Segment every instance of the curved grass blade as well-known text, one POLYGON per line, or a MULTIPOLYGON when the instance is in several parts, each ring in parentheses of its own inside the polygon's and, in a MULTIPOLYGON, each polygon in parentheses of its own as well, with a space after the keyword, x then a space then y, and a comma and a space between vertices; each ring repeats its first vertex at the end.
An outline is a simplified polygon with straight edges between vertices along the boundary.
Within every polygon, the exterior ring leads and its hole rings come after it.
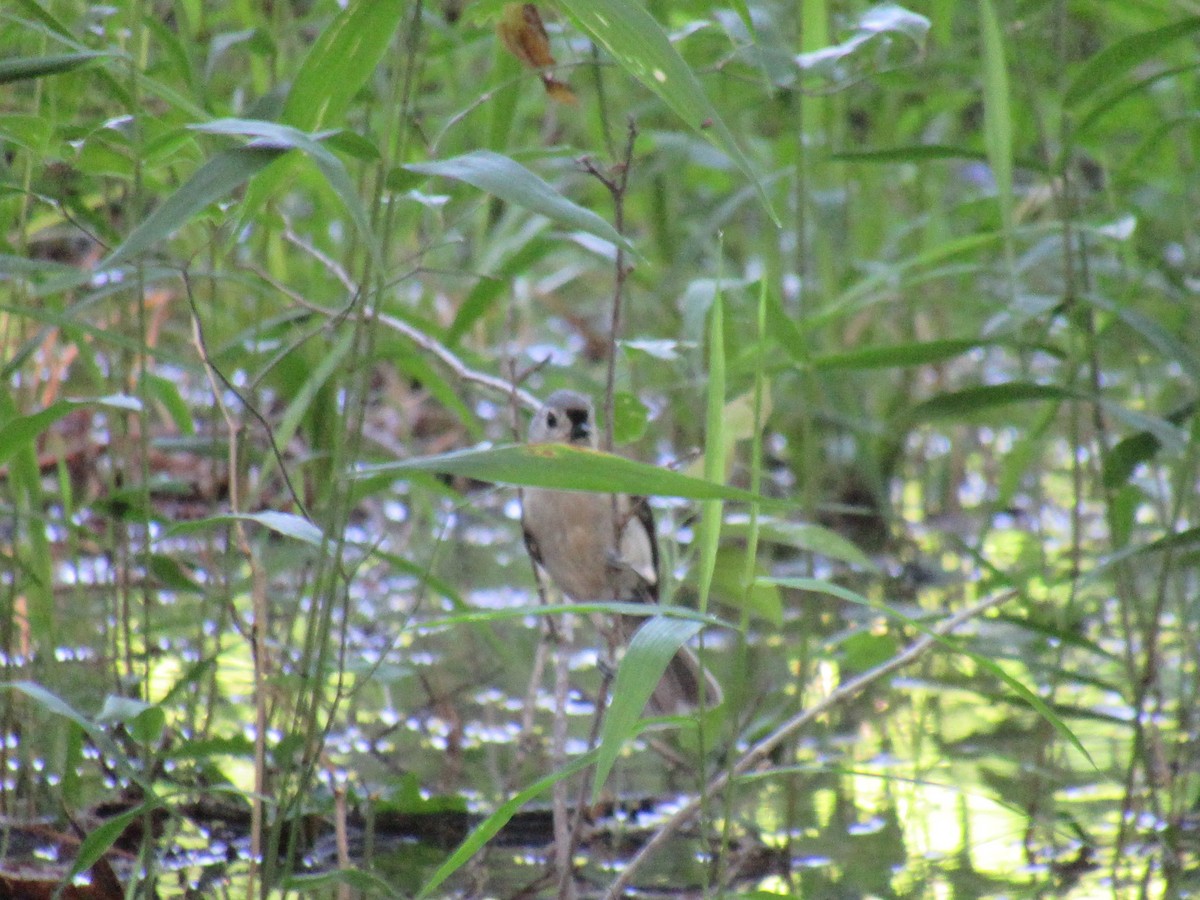
POLYGON ((954 358, 978 347, 996 343, 992 341, 976 339, 947 339, 922 342, 915 342, 863 348, 845 352, 821 354, 813 359, 813 367, 818 370, 839 369, 866 369, 915 366, 935 363, 954 358))
POLYGON ((298 149, 311 159, 350 214, 360 234, 379 260, 367 212, 341 160, 319 142, 324 138, 333 138, 336 134, 311 135, 292 127, 259 120, 230 118, 189 126, 191 130, 216 134, 238 135, 259 138, 252 146, 260 146, 262 141, 273 148, 298 149))
POLYGON ((1076 106, 1097 91, 1111 85, 1126 72, 1156 55, 1169 44, 1187 36, 1200 28, 1200 17, 1193 16, 1163 27, 1131 36, 1108 47, 1094 56, 1078 71, 1068 87, 1063 99, 1066 106, 1076 106))
POLYGON ((246 146, 220 152, 199 168, 189 180, 144 219, 116 249, 98 265, 98 269, 111 268, 130 259, 171 235, 180 227, 211 204, 227 196, 261 170, 287 152, 288 148, 253 146, 246 146))
POLYGON ((556 783, 573 775, 590 765, 597 755, 594 750, 574 760, 561 770, 548 775, 518 793, 504 803, 474 829, 459 847, 438 869, 416 895, 416 900, 427 897, 476 853, 528 802, 546 791, 556 783))
POLYGON ((108 55, 100 52, 78 52, 32 57, 20 57, 0 60, 0 85, 12 82, 68 72, 80 68, 108 55))
POLYGON ((260 513, 234 513, 215 515, 174 525, 163 534, 163 539, 196 532, 215 525, 239 521, 251 522, 286 537, 317 547, 322 545, 324 537, 320 529, 305 518, 294 514, 268 510, 260 513))
POLYGON ((612 690, 612 700, 605 716, 597 754, 592 790, 593 802, 597 799, 624 745, 637 735, 640 715, 667 667, 679 649, 702 628, 701 623, 693 620, 655 616, 643 623, 633 637, 619 666, 612 690))
POLYGON ((123 395, 113 395, 108 397, 83 400, 60 400, 37 412, 16 417, 0 425, 0 464, 4 463, 27 442, 33 440, 55 422, 63 418, 75 409, 93 406, 125 412, 140 412, 143 405, 135 398, 123 395))
POLYGON ((352 473, 354 478, 384 475, 400 477, 413 472, 428 472, 457 475, 493 483, 608 493, 620 492, 644 496, 664 496, 703 500, 723 500, 760 503, 777 506, 786 505, 739 489, 725 486, 603 452, 568 446, 569 445, 512 445, 483 449, 472 449, 363 467, 352 473))
POLYGON ((447 159, 406 165, 405 169, 417 173, 449 178, 466 183, 506 201, 543 215, 568 228, 581 230, 632 251, 633 247, 612 225, 595 213, 568 200, 537 175, 510 158, 487 150, 480 150, 447 159))
POLYGON ((398 2, 364 2, 348 4, 321 34, 311 48, 293 82, 283 108, 282 121, 303 131, 312 131, 326 124, 340 125, 340 120, 354 97, 366 83, 383 57, 409 5, 398 2))

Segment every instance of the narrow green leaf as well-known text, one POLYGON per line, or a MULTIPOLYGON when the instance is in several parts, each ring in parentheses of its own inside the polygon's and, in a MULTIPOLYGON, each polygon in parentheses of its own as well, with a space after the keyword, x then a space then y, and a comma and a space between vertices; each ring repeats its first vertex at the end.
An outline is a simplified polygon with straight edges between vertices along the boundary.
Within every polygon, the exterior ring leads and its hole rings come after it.
POLYGON ((1062 401, 1070 398, 1070 394, 1060 386, 1021 382, 1009 382, 1001 384, 974 386, 936 396, 915 406, 910 412, 910 416, 917 421, 933 420, 950 417, 956 417, 984 411, 1008 404, 1041 401, 1062 401))
POLYGON ((208 133, 247 136, 261 139, 249 147, 267 146, 277 149, 298 149, 311 159, 350 214, 361 236, 374 249, 375 243, 366 209, 341 160, 318 141, 331 135, 314 136, 289 126, 259 120, 230 118, 189 126, 191 130, 208 133))
POLYGON ((1163 27, 1126 38, 1108 47, 1093 57, 1078 71, 1065 92, 1064 101, 1067 106, 1077 106, 1096 91, 1110 86, 1128 71, 1159 54, 1167 45, 1187 36, 1200 28, 1200 17, 1193 16, 1163 27))
POLYGON ((52 261, 29 259, 25 257, 4 254, 0 254, 0 278, 18 278, 34 282, 44 279, 55 278, 78 277, 80 273, 77 267, 52 261))
POLYGON ((135 398, 123 395, 113 395, 108 397, 82 400, 65 399, 57 401, 44 409, 34 413, 18 416, 0 425, 0 464, 4 463, 25 444, 33 440, 53 424, 74 410, 83 407, 94 407, 107 408, 123 412, 141 412, 141 403, 135 398))
MULTIPOLYGON (((1125 485, 1139 465, 1154 458, 1162 447, 1162 442, 1152 431, 1144 430, 1130 435, 1117 443, 1104 457, 1103 470, 1103 482, 1106 487, 1115 490, 1125 485)), ((1197 413, 1198 403, 1193 400, 1185 403, 1167 415, 1166 421, 1177 428, 1197 413)))
MULTIPOLYGON (((794 548, 844 562, 874 572, 879 571, 875 563, 857 546, 836 532, 819 525, 793 522, 771 517, 764 517, 757 520, 761 541, 794 548)), ((727 518, 722 528, 728 536, 743 537, 749 533, 749 523, 745 516, 727 518)))
POLYGON ((494 609, 469 608, 462 612, 422 622, 422 627, 430 629, 534 617, 570 615, 592 615, 645 617, 656 616, 683 619, 712 627, 728 627, 728 623, 717 617, 701 613, 686 607, 632 602, 611 602, 542 604, 494 609))
POLYGON ((632 250, 632 245, 614 229, 612 225, 593 212, 566 199, 549 184, 531 171, 508 157, 486 150, 479 150, 456 157, 425 163, 410 164, 404 167, 409 171, 461 181, 504 200, 545 216, 565 227, 583 231, 632 250))
MULTIPOLYGON (((714 596, 725 606, 739 611, 739 621, 744 628, 748 626, 750 617, 756 617, 774 629, 781 629, 784 624, 782 593, 776 586, 763 583, 756 579, 771 573, 757 563, 757 555, 749 554, 749 540, 746 547, 723 546, 718 552, 711 587, 714 596)), ((755 540, 759 537, 743 527, 740 532, 755 540)), ((722 524, 723 536, 731 533, 726 522, 722 524)))
POLYGON ((79 726, 92 737, 103 736, 103 730, 92 720, 80 713, 64 700, 39 684, 27 681, 0 682, 0 688, 18 691, 33 700, 48 712, 65 718, 79 726))
MULTIPOLYGON (((711 483, 723 483, 726 478, 726 463, 731 451, 726 439, 726 372, 724 318, 724 300, 718 275, 718 283, 710 310, 708 339, 709 347, 708 361, 707 404, 703 466, 706 480, 711 483)), ((697 540, 699 555, 697 576, 700 611, 706 611, 718 554, 723 507, 720 500, 709 500, 702 503, 700 527, 697 540)))
POLYGON ((931 24, 930 19, 893 3, 880 3, 865 10, 854 25, 852 33, 839 43, 833 44, 822 42, 815 48, 799 54, 795 59, 796 66, 806 74, 824 76, 834 83, 844 83, 852 79, 861 78, 874 71, 896 67, 922 54, 931 24), (897 58, 894 49, 896 36, 905 38, 906 57, 897 58))
POLYGON ((105 820, 101 825, 91 831, 82 842, 69 872, 64 881, 69 884, 75 877, 92 868, 107 852, 131 824, 148 813, 160 808, 161 802, 154 798, 105 820))
POLYGON ((813 359, 813 368, 820 370, 843 369, 865 369, 903 367, 932 364, 955 358, 975 348, 993 343, 989 341, 965 339, 948 339, 925 342, 917 342, 856 349, 848 352, 823 354, 813 359))
POLYGON ((96 717, 97 722, 105 725, 120 724, 126 724, 132 721, 152 706, 152 704, 133 698, 110 694, 106 697, 103 705, 96 717))
POLYGON ((702 500, 721 500, 771 503, 766 499, 736 488, 728 487, 603 452, 563 445, 514 445, 485 449, 473 449, 364 467, 354 472, 354 477, 368 477, 382 474, 397 477, 414 472, 431 472, 456 475, 494 483, 609 493, 618 492, 644 496, 670 496, 702 500))
POLYGON ((598 797, 624 745, 637 735, 640 716, 666 669, 678 650, 700 630, 701 624, 692 620, 654 616, 642 624, 631 641, 620 664, 612 689, 612 700, 605 716, 597 752, 592 792, 594 801, 598 797))
MULTIPOLYGON (((1157 71, 1148 76, 1113 89, 1103 94, 1084 110, 1079 111, 1079 120, 1072 132, 1072 138, 1076 141, 1089 132, 1112 111, 1125 101, 1150 90, 1161 81, 1173 79, 1180 75, 1190 73, 1197 67, 1194 61, 1157 71)), ((1146 148, 1159 146, 1162 136, 1173 128, 1172 123, 1188 123, 1195 120, 1197 113, 1190 109, 1184 116, 1168 119, 1152 130, 1145 133, 1134 151, 1126 155, 1124 162, 1114 173, 1115 177, 1113 183, 1121 183, 1124 174, 1137 166, 1142 154, 1146 148)))
POLYGON ((7 689, 23 694, 51 714, 63 717, 84 731, 98 750, 104 755, 109 763, 133 782, 141 786, 147 794, 153 793, 151 785, 143 780, 141 773, 129 767, 127 755, 120 751, 109 735, 99 723, 85 716, 60 697, 39 684, 28 681, 0 682, 0 690, 7 689))
POLYGON ((417 900, 428 896, 481 849, 526 803, 542 794, 558 782, 570 777, 593 763, 596 757, 595 751, 591 751, 568 763, 564 768, 541 779, 518 793, 504 803, 474 829, 459 847, 438 869, 416 895, 417 900))
POLYGON ((367 2, 349 3, 317 38, 297 73, 284 105, 281 120, 308 133, 326 125, 340 126, 342 118, 351 101, 367 82, 384 55, 408 6, 402 2, 367 2))
POLYGON ((142 381, 146 395, 161 404, 180 434, 189 437, 196 433, 190 408, 184 400, 175 381, 146 370, 142 375, 142 381))
MULTIPOLYGON (((313 405, 340 368, 354 343, 355 337, 351 329, 343 329, 329 344, 318 361, 310 368, 303 369, 304 381, 299 384, 291 383, 287 385, 289 401, 275 428, 275 440, 278 446, 289 446, 306 416, 311 418, 314 412, 313 405)), ((273 459, 264 471, 266 475, 272 474, 277 464, 273 459)))
POLYGON ((108 725, 119 724, 125 726, 134 740, 144 744, 153 744, 159 740, 166 722, 165 712, 160 705, 147 703, 136 699, 117 695, 108 695, 101 710, 97 715, 96 720, 99 724, 108 725))
POLYGON ((0 85, 8 83, 62 73, 78 69, 110 54, 99 52, 79 52, 58 54, 35 57, 19 57, 0 60, 0 85))
POLYGON ((186 566, 177 558, 168 554, 152 553, 149 558, 148 569, 149 573, 156 582, 170 591, 201 595, 205 593, 204 588, 194 579, 186 566))
POLYGON ((832 154, 830 160, 844 162, 884 163, 923 162, 941 160, 967 160, 986 161, 986 154, 968 148, 945 145, 933 145, 925 144, 851 151, 844 151, 832 154))
POLYGON ((1186 439, 1172 423, 1158 417, 1130 409, 1122 403, 1055 385, 1046 385, 1024 382, 1009 382, 995 385, 975 386, 937 396, 917 405, 907 413, 911 421, 923 421, 951 417, 967 417, 973 414, 1016 403, 1047 401, 1073 401, 1096 404, 1113 417, 1136 431, 1147 431, 1171 452, 1180 452, 1186 447, 1186 439))
POLYGON ((1013 220, 1013 145, 1011 99, 1002 27, 991 0, 979 0, 980 24, 983 48, 982 62, 983 69, 984 128, 988 159, 995 180, 1005 234, 1011 235, 1013 220))
POLYGON ((328 896, 334 893, 330 889, 336 885, 344 885, 356 892, 356 896, 364 898, 373 896, 393 898, 397 895, 392 880, 358 869, 338 869, 314 874, 287 874, 281 880, 279 888, 287 893, 295 892, 300 896, 328 896))
POLYGON ((558 4, 577 28, 606 50, 624 69, 656 95, 689 126, 708 138, 729 157, 754 185, 766 212, 776 226, 780 224, 766 191, 750 160, 705 94, 695 75, 675 49, 659 24, 641 4, 624 0, 558 0, 558 4))
POLYGON ((169 237, 180 227, 211 204, 227 196, 254 175, 288 151, 282 148, 246 146, 221 152, 210 159, 182 186, 146 217, 133 231, 97 268, 111 268, 145 251, 161 240, 169 237))
POLYGON ((1200 386, 1200 355, 1194 349, 1194 340, 1190 342, 1181 340, 1175 337, 1158 323, 1141 312, 1131 303, 1118 303, 1098 293, 1086 292, 1080 297, 1091 305, 1115 316, 1167 359, 1173 361, 1179 365, 1196 386, 1200 386))
POLYGON ((301 516, 275 511, 265 511, 253 514, 233 513, 210 516, 200 519, 176 524, 164 533, 163 539, 198 532, 216 525, 225 524, 236 521, 243 521, 255 523, 279 534, 313 546, 321 546, 323 542, 323 534, 319 528, 301 516))

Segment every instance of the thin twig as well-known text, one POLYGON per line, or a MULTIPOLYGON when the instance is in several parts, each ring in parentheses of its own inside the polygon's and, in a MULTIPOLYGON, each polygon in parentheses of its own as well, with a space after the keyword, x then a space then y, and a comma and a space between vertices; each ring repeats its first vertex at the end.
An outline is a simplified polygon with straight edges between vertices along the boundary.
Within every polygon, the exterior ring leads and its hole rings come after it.
POLYGON ((434 356, 456 376, 461 380, 477 384, 503 395, 515 395, 527 409, 537 409, 541 403, 528 391, 510 384, 506 379, 484 373, 470 368, 443 344, 436 339, 402 320, 382 312, 375 312, 374 317, 379 323, 400 333, 421 348, 434 356))
MULTIPOLYGON (((250 877, 247 884, 247 896, 251 897, 259 876, 258 869, 263 860, 263 839, 265 824, 264 798, 268 796, 266 753, 266 739, 270 714, 267 708, 269 696, 268 687, 272 666, 266 644, 268 608, 265 572, 249 541, 244 521, 236 519, 232 529, 238 550, 249 564, 251 576, 252 620, 243 634, 248 640, 252 662, 255 720, 254 755, 254 790, 251 813, 251 848, 250 877)), ((185 269, 182 274, 191 314, 193 340, 203 363, 216 406, 226 423, 229 435, 229 504, 234 513, 242 512, 242 491, 238 472, 239 440, 242 428, 224 401, 219 379, 264 426, 288 487, 300 510, 304 509, 292 488, 269 425, 229 382, 212 361, 207 346, 199 313, 187 274, 185 269)))
MULTIPOLYGON (((276 442, 273 428, 266 418, 256 407, 225 375, 214 363, 209 352, 198 307, 196 303, 187 269, 180 272, 193 321, 193 337, 202 362, 209 377, 215 401, 220 405, 220 393, 216 384, 211 382, 213 378, 218 379, 226 390, 233 394, 262 428, 279 469, 288 493, 296 507, 306 520, 312 521, 305 505, 301 499, 292 482, 281 451, 276 442)), ((230 483, 234 484, 234 472, 231 470, 230 483)))
MULTIPOLYGON (((622 313, 625 284, 631 269, 626 263, 624 246, 618 242, 616 249, 613 296, 610 323, 609 348, 604 404, 605 426, 603 449, 610 453, 613 448, 613 432, 614 400, 617 348, 621 333, 622 313)), ((580 162, 583 168, 600 182, 609 192, 614 206, 614 228, 623 238, 625 230, 625 215, 624 204, 637 130, 636 123, 631 117, 628 123, 627 140, 622 157, 609 173, 602 172, 590 158, 584 158, 580 162)))
POLYGON ((626 865, 607 890, 604 900, 616 900, 624 895, 637 871, 664 847, 674 834, 694 817, 701 807, 702 799, 723 790, 729 781, 752 770, 769 757, 780 744, 794 735, 802 728, 834 707, 851 699, 873 683, 920 658, 938 644, 938 638, 945 636, 988 610, 1016 596, 1017 592, 1010 590, 983 601, 944 620, 913 642, 903 651, 881 665, 843 684, 814 706, 792 717, 755 745, 731 768, 716 775, 702 792, 677 811, 626 865))

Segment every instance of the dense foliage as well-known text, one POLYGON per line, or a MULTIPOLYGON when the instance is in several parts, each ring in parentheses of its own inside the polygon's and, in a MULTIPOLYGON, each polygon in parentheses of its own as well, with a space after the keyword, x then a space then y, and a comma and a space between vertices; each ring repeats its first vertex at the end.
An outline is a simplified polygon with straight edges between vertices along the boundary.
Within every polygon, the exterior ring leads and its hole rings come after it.
MULTIPOLYGON (((82 820, 87 841, 63 855, 83 872, 116 842, 136 855, 135 880, 169 894, 165 849, 216 843, 216 820, 248 838, 222 875, 262 891, 333 891, 310 877, 381 895, 437 889, 511 817, 592 759, 628 793, 696 795, 714 865, 694 877, 714 890, 745 867, 746 845, 785 851, 748 883, 794 896, 1032 895, 1180 895, 1199 889, 1200 599, 1197 580, 1200 353, 1199 19, 1192 4, 927 0, 910 4, 560 0, 540 6, 481 2, 88 3, 14 0, 0 9, 0 591, 3 595, 2 811, 19 820, 48 814, 82 820), (599 737, 584 714, 563 725, 570 620, 543 612, 521 543, 515 490, 490 484, 634 490, 655 495, 670 599, 703 615, 658 618, 622 662, 599 737), (457 855, 376 864, 369 849, 308 866, 305 822, 371 835, 376 814, 467 810, 485 818, 457 855), (513 442, 535 397, 565 386, 595 394, 620 453, 646 465, 467 447, 513 442), (645 734, 637 717, 659 667, 704 624, 705 657, 726 687, 722 712, 645 734), (530 685, 553 619, 558 675, 530 685), (966 610, 964 630, 928 637, 945 615, 966 610)), ((607 668, 585 657, 577 683, 590 698, 607 691, 607 668)), ((580 647, 596 633, 577 615, 580 647)))

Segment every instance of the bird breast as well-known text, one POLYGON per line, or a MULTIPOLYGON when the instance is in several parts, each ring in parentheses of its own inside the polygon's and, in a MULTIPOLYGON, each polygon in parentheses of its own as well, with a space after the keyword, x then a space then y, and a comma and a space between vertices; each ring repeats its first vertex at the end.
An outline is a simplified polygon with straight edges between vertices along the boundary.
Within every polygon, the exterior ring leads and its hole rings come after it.
MULTIPOLYGON (((629 523, 625 523, 619 556, 614 550, 613 500, 611 495, 587 492, 557 491, 533 488, 526 490, 525 511, 525 526, 536 543, 543 566, 561 591, 576 602, 588 602, 630 599, 629 575, 622 576, 621 569, 628 568, 639 577, 651 581, 656 576, 645 571, 652 566, 649 536, 629 534, 629 523)), ((633 525, 644 532, 639 522, 633 521, 633 525)))

